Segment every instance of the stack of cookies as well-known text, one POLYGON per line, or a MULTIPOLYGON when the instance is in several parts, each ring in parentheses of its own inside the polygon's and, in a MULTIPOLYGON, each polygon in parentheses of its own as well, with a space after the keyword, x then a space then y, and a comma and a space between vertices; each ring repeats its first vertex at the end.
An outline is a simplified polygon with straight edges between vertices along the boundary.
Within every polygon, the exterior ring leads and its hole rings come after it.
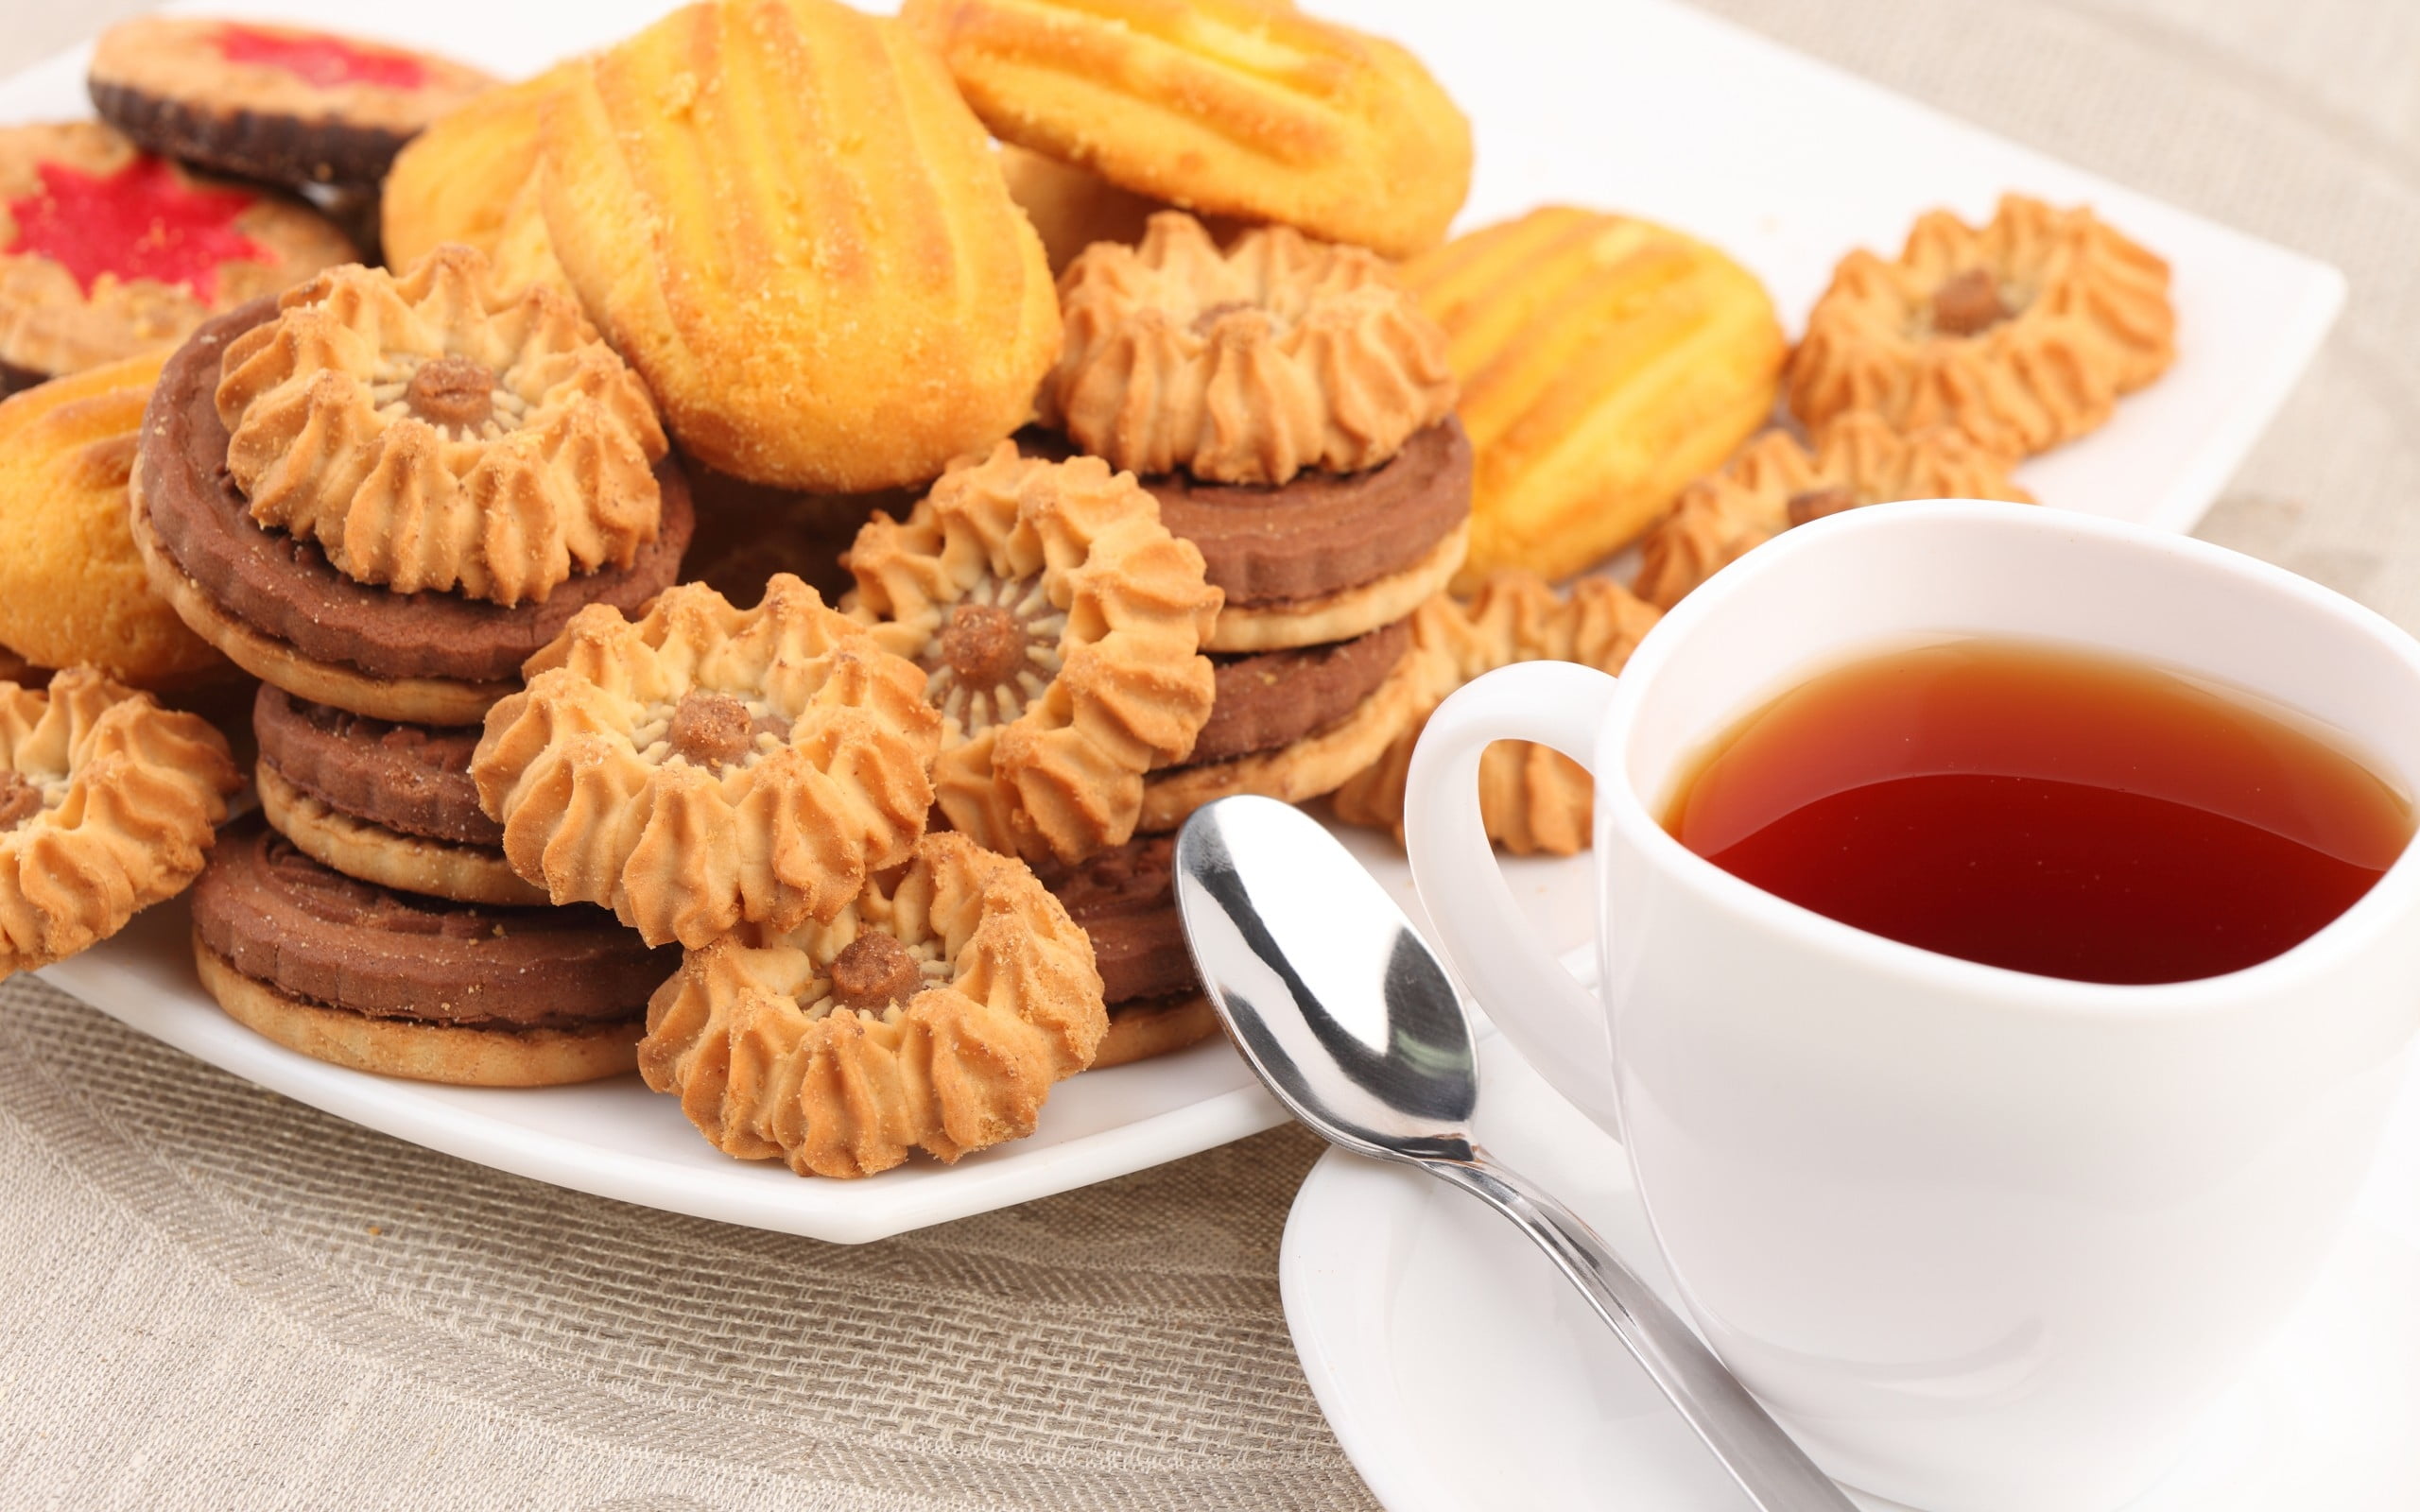
POLYGON ((475 1084, 536 1086, 629 1070, 645 999, 672 965, 599 909, 557 910, 503 862, 500 828, 481 811, 468 771, 483 714, 517 684, 520 663, 588 604, 637 607, 672 584, 691 523, 685 490, 646 390, 563 294, 542 288, 500 296, 478 253, 447 248, 401 274, 352 265, 207 322, 166 363, 152 397, 131 480, 132 526, 153 585, 196 633, 263 681, 253 712, 263 820, 221 848, 195 895, 196 951, 204 982, 233 1015, 283 1044, 359 1069, 475 1084))

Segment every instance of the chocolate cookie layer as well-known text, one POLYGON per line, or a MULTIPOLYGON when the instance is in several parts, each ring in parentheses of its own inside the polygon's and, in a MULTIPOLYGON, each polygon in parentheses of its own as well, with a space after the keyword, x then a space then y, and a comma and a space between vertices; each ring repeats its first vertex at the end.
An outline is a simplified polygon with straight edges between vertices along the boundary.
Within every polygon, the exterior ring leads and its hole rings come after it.
POLYGON ((412 133, 329 119, 316 121, 156 94, 95 75, 87 82, 96 113, 147 150, 236 176, 295 186, 315 183, 371 185, 382 179, 412 133))
POLYGON ((263 758, 295 787, 339 812, 401 833, 460 845, 501 848, 502 826, 483 814, 467 767, 482 733, 480 727, 440 727, 402 724, 366 717, 297 698, 265 683, 254 696, 253 725, 263 758))
POLYGON ((1109 1005, 1200 992, 1173 901, 1172 883, 1173 836, 1160 835, 1138 839, 1101 853, 1074 868, 1045 869, 1042 879, 1091 939, 1109 1005))
POLYGON ((587 906, 515 909, 463 905, 381 888, 342 876, 302 854, 282 837, 252 820, 222 835, 192 894, 196 932, 206 947, 245 975, 311 1002, 375 1017, 497 1029, 572 1028, 641 1017, 649 995, 678 967, 678 950, 651 951, 603 910, 587 906))
POLYGON ((1213 655, 1217 691, 1210 717, 1199 734, 1187 764, 1211 762, 1280 747, 1344 718, 1383 681, 1411 644, 1410 624, 1406 618, 1348 642, 1291 650, 1238 655, 1213 655))
POLYGON ((1347 475, 1306 473, 1278 487, 1204 484, 1180 474, 1141 480, 1160 503, 1162 522, 1173 534, 1195 542, 1204 557, 1207 580, 1224 591, 1231 606, 1314 600, 1403 570, 1419 561, 1470 514, 1472 451, 1458 419, 1415 433, 1395 458, 1369 472, 1347 475))
POLYGON ((315 543, 258 526, 225 467, 229 437, 215 405, 224 344, 275 316, 275 300, 262 299, 203 324, 168 361, 147 412, 137 467, 138 492, 161 543, 179 568, 227 614, 316 662, 342 664, 381 679, 438 678, 490 683, 516 679, 523 660, 550 641, 582 607, 600 602, 631 614, 675 580, 695 523, 688 491, 678 463, 668 455, 656 469, 664 502, 657 540, 640 548, 630 568, 607 568, 561 583, 544 601, 507 608, 441 593, 399 593, 342 576, 315 543))

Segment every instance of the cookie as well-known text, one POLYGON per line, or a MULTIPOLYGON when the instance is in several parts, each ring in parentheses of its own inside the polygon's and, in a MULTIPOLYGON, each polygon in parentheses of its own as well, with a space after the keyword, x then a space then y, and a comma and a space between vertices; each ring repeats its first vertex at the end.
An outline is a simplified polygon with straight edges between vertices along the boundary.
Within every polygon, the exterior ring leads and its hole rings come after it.
POLYGON ((96 41, 88 74, 88 88, 97 113, 147 150, 238 177, 288 185, 375 186, 405 144, 435 119, 491 87, 491 77, 445 59, 327 32, 282 26, 146 15, 112 26, 96 41))
POLYGON ((1189 210, 1293 226, 1322 239, 1368 247, 1391 258, 1415 254, 1439 241, 1467 194, 1473 155, 1469 123, 1415 58, 1392 43, 1259 0, 908 0, 901 18, 940 51, 975 112, 998 137, 1094 173, 1132 192, 1189 210))
POLYGON ((1282 485, 1305 471, 1352 474, 1392 459, 1411 435, 1443 422, 1453 410, 1456 389, 1443 334, 1397 284, 1384 261, 1364 249, 1315 242, 1286 227, 1246 231, 1223 252, 1198 220, 1179 212, 1153 215, 1139 247, 1099 242, 1080 255, 1059 281, 1065 343, 1036 401, 1040 420, 1114 466, 1147 475, 1180 472, 1210 483, 1282 485))
POLYGON ((699 523, 683 562, 683 580, 704 582, 738 609, 754 607, 772 576, 786 573, 802 579, 828 602, 838 603, 856 585, 843 560, 860 531, 878 510, 902 519, 910 514, 925 490, 901 489, 860 494, 821 494, 752 484, 694 464, 688 473, 699 523))
POLYGON ((90 664, 132 686, 159 689, 182 688, 234 675, 226 659, 189 629, 167 602, 152 590, 130 532, 126 493, 143 415, 164 357, 164 352, 128 358, 43 384, 0 402, 0 641, 44 667, 90 664))
POLYGON ((527 80, 490 90, 435 120, 398 153, 379 193, 380 230, 386 256, 393 266, 409 266, 446 243, 467 246, 490 255, 498 287, 511 292, 540 281, 569 290, 552 252, 538 195, 544 110, 550 95, 573 77, 580 64, 567 62, 527 80))
POLYGON ((676 969, 675 952, 650 950, 599 909, 588 908, 497 908, 465 904, 379 887, 326 868, 263 824, 249 822, 225 836, 193 892, 194 951, 202 985, 233 1018, 288 1049, 354 1070, 456 1085, 530 1087, 588 1081, 631 1070, 648 996, 676 969))
POLYGON ((327 218, 285 196, 199 176, 138 149, 115 130, 97 122, 0 128, 0 368, 14 370, 21 385, 173 345, 209 318, 354 259, 357 249, 327 218))
POLYGON ((1336 701, 1381 667, 1384 675, 1341 714, 1294 735, 1294 720, 1260 717, 1238 721, 1247 728, 1257 727, 1270 743, 1214 760, 1193 762, 1158 771, 1148 778, 1138 830, 1147 833, 1175 830, 1196 809, 1219 798, 1246 792, 1297 803, 1328 794, 1379 759, 1405 730, 1433 709, 1452 681, 1443 640, 1450 605, 1442 594, 1421 606, 1401 624, 1369 635, 1358 644, 1324 648, 1308 657, 1253 659, 1230 664, 1219 685, 1222 696, 1240 687, 1259 697, 1281 702, 1290 696, 1286 684, 1298 682, 1305 704, 1322 696, 1336 701), (1275 743, 1281 732, 1294 737, 1275 743))
POLYGON ((355 266, 333 269, 281 297, 276 316, 227 343, 214 403, 228 432, 227 468, 257 525, 314 541, 344 577, 406 594, 439 591, 509 607, 545 600, 562 582, 610 567, 626 571, 661 530, 662 491, 652 470, 669 449, 645 385, 599 337, 568 294, 540 285, 507 295, 494 286, 484 253, 448 244, 399 273, 355 266))
POLYGON ((1982 448, 2013 458, 2039 452, 2090 431, 2107 420, 2118 398, 2152 383, 2174 360, 2174 318, 2168 264, 2083 207, 2062 210, 2021 195, 2007 195, 1989 222, 1975 228, 1945 210, 1927 213, 1916 222, 1898 259, 1888 261, 1862 249, 1848 254, 1810 313, 1805 335, 1789 365, 1789 395, 1791 413, 1818 432, 1844 412, 1871 410, 1903 432, 1946 424, 1982 448))
POLYGON ((181 893, 200 870, 239 779, 223 737, 198 715, 164 710, 151 698, 87 666, 59 672, 42 692, 0 680, 0 977, 59 961, 113 935, 139 910, 181 893))
POLYGON ((1786 431, 1771 431, 1748 445, 1719 472, 1690 485, 1641 541, 1641 566, 1633 589, 1645 600, 1666 610, 1720 568, 1783 530, 1826 515, 1876 503, 1942 498, 1982 498, 2031 504, 2032 496, 2011 480, 2009 458, 1979 446, 1955 427, 1937 426, 1904 437, 1875 412, 1859 411, 1841 416, 1824 428, 1811 451, 1786 431))
POLYGON ((918 1148, 944 1161, 1030 1133, 1052 1085, 1091 1064, 1108 1025, 1088 938, 1021 862, 983 850, 962 835, 938 833, 917 842, 903 872, 868 885, 829 920, 781 933, 749 927, 685 954, 679 972, 651 1000, 639 1065, 650 1088, 678 1095, 683 1111, 715 1146, 742 1159, 781 1159, 797 1174, 856 1178, 897 1166, 918 1148))
POLYGON ((429 727, 372 719, 295 698, 265 684, 255 696, 252 722, 259 748, 255 784, 267 820, 307 855, 349 876, 393 888, 464 902, 503 905, 536 905, 548 902, 544 891, 518 878, 503 856, 503 828, 483 812, 468 767, 481 733, 480 727, 429 727))
POLYGON ((544 217, 554 255, 606 335, 648 380, 683 453, 745 480, 821 492, 857 492, 926 483, 956 456, 989 446, 1018 427, 1059 347, 1059 309, 1039 239, 1009 197, 985 135, 930 51, 897 24, 829 0, 716 0, 684 8, 582 63, 544 106, 544 217))
POLYGON ((1750 272, 1711 246, 1643 220, 1564 207, 1548 207, 1466 234, 1400 268, 1400 277, 1449 336, 1448 357, 1463 387, 1459 412, 1476 452, 1470 550, 1455 589, 1467 593, 1495 570, 1520 567, 1560 580, 1620 549, 1664 511, 1688 481, 1711 472, 1771 416, 1787 349, 1769 296, 1750 272))
POLYGON ((607 904, 652 944, 675 939, 697 948, 748 920, 783 932, 832 918, 859 895, 869 876, 905 861, 931 806, 942 718, 925 700, 925 672, 879 647, 864 625, 825 607, 811 588, 788 576, 774 577, 757 609, 740 611, 701 584, 666 591, 636 622, 600 605, 585 610, 527 666, 528 685, 491 710, 471 769, 485 811, 504 824, 504 851, 517 873, 560 902, 607 904))
POLYGON ((130 486, 134 539, 152 584, 195 631, 248 671, 303 698, 382 718, 440 725, 473 723, 518 685, 521 663, 558 636, 579 610, 593 604, 634 610, 674 582, 694 521, 678 461, 668 455, 653 469, 661 501, 661 527, 626 568, 607 567, 556 586, 544 602, 507 607, 442 593, 398 593, 344 576, 314 544, 261 528, 229 472, 229 433, 216 406, 222 355, 235 341, 275 317, 275 301, 264 301, 208 323, 168 360, 149 405, 130 486))
MULTIPOLYGON (((1054 278, 1062 274, 1084 249, 1099 241, 1139 245, 1151 215, 1173 208, 1164 202, 1121 188, 1087 171, 1011 144, 1001 144, 998 161, 1011 196, 1040 235, 1054 278)), ((1245 223, 1227 217, 1204 217, 1205 229, 1223 245, 1246 229, 1245 223)))
POLYGON ((1109 1026, 1091 1067, 1099 1070, 1184 1049, 1218 1032, 1218 1021, 1199 985, 1175 906, 1172 886, 1173 836, 1157 835, 1139 838, 1098 854, 1073 868, 1046 866, 1039 874, 1091 941, 1109 1017, 1109 1026))
MULTIPOLYGON (((1534 660, 1570 661, 1617 675, 1661 612, 1609 579, 1584 576, 1559 593, 1535 575, 1514 571, 1495 575, 1467 602, 1443 600, 1424 627, 1431 632, 1443 679, 1432 689, 1432 702, 1378 760, 1334 792, 1331 809, 1345 822, 1386 828, 1402 839, 1405 784, 1412 754, 1430 711, 1454 688, 1501 665, 1534 660)), ((1548 747, 1520 741, 1493 743, 1482 755, 1479 782, 1482 817, 1489 837, 1514 854, 1571 854, 1591 843, 1594 786, 1584 767, 1548 747)))
POLYGON ((1005 441, 989 457, 955 466, 904 522, 880 513, 860 533, 847 558, 858 587, 844 607, 870 625, 874 642, 921 668, 942 730, 934 781, 938 803, 953 828, 997 851, 1072 862, 1132 835, 1149 770, 1185 759, 1212 709, 1214 668, 1198 651, 1219 610, 1220 595, 1204 582, 1201 553, 1168 533, 1150 494, 1096 457, 1052 462, 1022 456, 1005 441))

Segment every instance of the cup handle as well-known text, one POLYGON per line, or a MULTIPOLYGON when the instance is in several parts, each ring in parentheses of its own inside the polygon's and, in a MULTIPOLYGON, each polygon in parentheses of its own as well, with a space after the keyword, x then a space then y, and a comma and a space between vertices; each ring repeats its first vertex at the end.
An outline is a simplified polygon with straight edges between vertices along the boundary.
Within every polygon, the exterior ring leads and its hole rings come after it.
POLYGON ((1495 1023, 1555 1090, 1608 1131, 1619 1131, 1601 1005, 1567 970, 1512 897, 1487 838, 1478 799, 1478 765, 1488 745, 1498 740, 1525 740, 1551 747, 1596 774, 1596 737, 1618 684, 1603 672, 1576 663, 1544 661, 1517 663, 1488 673, 1454 693, 1432 713, 1409 767, 1405 803, 1405 838, 1415 886, 1451 966, 1495 1023))

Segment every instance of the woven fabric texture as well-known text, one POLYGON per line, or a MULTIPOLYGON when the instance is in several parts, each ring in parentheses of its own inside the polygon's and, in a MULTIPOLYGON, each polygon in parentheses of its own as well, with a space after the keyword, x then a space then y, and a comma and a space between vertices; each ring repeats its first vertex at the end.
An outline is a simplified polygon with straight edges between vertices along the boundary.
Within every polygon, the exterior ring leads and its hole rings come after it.
MULTIPOLYGON (((357 1129, 182 1057, 31 979, 0 984, 0 1482, 9 1506, 728 1509, 1358 1509, 1373 1506, 1306 1391, 1280 1314, 1274 1263, 1288 1203, 1319 1147, 1291 1128, 1082 1192, 869 1246, 845 1248, 647 1211, 517 1179, 357 1129)), ((2420 628, 2420 7, 2325 0, 1708 0, 1712 10, 1995 130, 2341 266, 2352 278, 2351 306, 2311 374, 2210 517, 2204 535, 2284 563, 2420 628)), ((19 68, 139 4, 98 0, 12 16, 0 33, 0 74, 19 68)))

